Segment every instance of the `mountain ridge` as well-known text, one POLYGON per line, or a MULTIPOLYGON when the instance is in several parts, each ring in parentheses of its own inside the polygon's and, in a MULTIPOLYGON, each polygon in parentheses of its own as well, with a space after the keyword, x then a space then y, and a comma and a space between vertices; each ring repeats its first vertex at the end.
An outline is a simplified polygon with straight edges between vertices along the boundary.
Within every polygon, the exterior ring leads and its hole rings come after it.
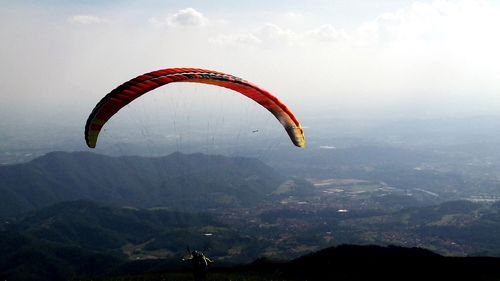
POLYGON ((0 167, 0 190, 3 194, 0 204, 0 217, 18 214, 59 202, 83 199, 90 199, 99 202, 140 207, 167 207, 193 209, 250 206, 262 201, 284 181, 285 177, 276 173, 273 169, 256 159, 240 157, 228 157, 215 155, 174 153, 166 156, 152 158, 136 156, 113 157, 87 152, 52 152, 26 163, 0 167))

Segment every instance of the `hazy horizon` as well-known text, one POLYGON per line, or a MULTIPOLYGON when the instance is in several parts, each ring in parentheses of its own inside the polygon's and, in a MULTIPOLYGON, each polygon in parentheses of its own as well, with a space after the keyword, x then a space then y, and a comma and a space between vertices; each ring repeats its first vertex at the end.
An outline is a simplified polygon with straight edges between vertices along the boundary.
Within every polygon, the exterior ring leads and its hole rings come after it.
MULTIPOLYGON (((209 5, 202 1, 173 2, 151 0, 138 3, 131 1, 98 2, 60 1, 20 1, 4 3, 0 8, 0 36, 4 39, 1 47, 0 114, 2 127, 48 128, 71 136, 83 129, 87 116, 98 101, 117 85, 145 72, 170 67, 197 67, 223 71, 256 83, 276 95, 291 108, 306 127, 315 125, 313 120, 378 120, 382 122, 405 120, 457 119, 478 116, 499 116, 500 40, 496 33, 500 24, 500 6, 492 1, 337 1, 238 2, 224 1, 209 5)), ((280 127, 272 115, 243 97, 211 86, 178 84, 163 87, 135 102, 112 119, 107 128, 145 125, 154 130, 153 124, 171 123, 159 129, 169 131, 173 122, 191 122, 192 126, 198 126, 207 120, 209 127, 233 122, 244 131, 280 127)))

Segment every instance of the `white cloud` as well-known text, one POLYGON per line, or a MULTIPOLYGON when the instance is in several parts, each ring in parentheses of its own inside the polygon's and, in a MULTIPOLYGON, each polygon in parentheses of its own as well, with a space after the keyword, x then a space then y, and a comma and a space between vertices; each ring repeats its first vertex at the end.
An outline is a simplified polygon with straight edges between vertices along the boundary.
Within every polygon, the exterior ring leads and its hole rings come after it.
POLYGON ((253 34, 251 33, 244 33, 240 34, 226 35, 221 35, 211 38, 210 37, 210 42, 215 45, 226 46, 237 46, 241 47, 250 46, 254 46, 258 45, 262 43, 261 39, 260 39, 253 34))
POLYGON ((344 43, 348 41, 349 37, 348 32, 336 28, 330 24, 322 25, 314 29, 303 32, 298 32, 290 29, 284 28, 276 24, 266 24, 250 32, 219 35, 211 39, 211 42, 219 45, 246 46, 260 46, 264 48, 283 47, 293 47, 302 46, 313 47, 318 44, 329 43, 344 43))
POLYGON ((250 32, 246 33, 238 33, 227 35, 223 34, 212 38, 211 42, 216 44, 225 45, 247 47, 251 46, 274 47, 290 46, 299 42, 299 34, 287 29, 281 28, 280 26, 273 24, 265 24, 265 25, 250 32))
POLYGON ((330 24, 326 24, 319 27, 310 31, 306 33, 307 37, 308 37, 321 42, 342 42, 346 40, 347 40, 348 36, 345 31, 336 28, 330 24))
POLYGON ((101 18, 97 16, 91 15, 74 15, 67 20, 72 24, 87 25, 99 24, 107 22, 106 20, 101 18))
POLYGON ((359 40, 364 41, 374 40, 378 43, 391 43, 401 41, 424 41, 429 43, 436 42, 453 42, 462 41, 464 44, 472 38, 490 41, 498 31, 500 24, 500 20, 498 11, 494 9, 485 1, 448 1, 438 0, 430 3, 416 2, 404 9, 390 13, 385 13, 378 16, 375 20, 363 23, 357 31, 354 31, 359 40))
POLYGON ((261 39, 261 41, 267 44, 283 44, 290 45, 294 44, 297 40, 297 34, 292 31, 282 28, 280 26, 273 24, 266 24, 255 32, 256 37, 261 39))
MULTIPOLYGON (((408 52, 425 44, 423 51, 427 48, 435 48, 453 47, 457 50, 476 48, 480 45, 499 47, 500 39, 497 35, 500 24, 500 14, 486 1, 477 1, 463 0, 459 1, 438 0, 431 2, 415 2, 403 9, 383 13, 377 16, 372 20, 359 23, 357 27, 346 30, 338 28, 330 22, 308 30, 288 29, 294 24, 267 24, 256 29, 232 34, 225 33, 212 39, 212 43, 242 45, 255 44, 263 47, 270 46, 302 46, 312 47, 316 44, 330 43, 353 47, 374 48, 380 51, 384 48, 404 44, 399 48, 407 48, 408 52)), ((277 14, 274 18, 281 18, 277 14)), ((489 48, 490 52, 495 48, 489 48)))
POLYGON ((208 21, 208 19, 201 13, 192 8, 188 8, 186 9, 180 10, 180 11, 171 16, 170 16, 168 20, 170 24, 174 25, 185 26, 201 26, 205 25, 208 21))
POLYGON ((164 27, 168 26, 173 27, 177 26, 192 27, 199 27, 207 25, 209 21, 207 17, 206 17, 200 12, 192 8, 187 8, 177 11, 176 13, 168 15, 167 17, 162 19, 158 19, 154 17, 150 18, 149 22, 155 26, 160 27, 164 27))

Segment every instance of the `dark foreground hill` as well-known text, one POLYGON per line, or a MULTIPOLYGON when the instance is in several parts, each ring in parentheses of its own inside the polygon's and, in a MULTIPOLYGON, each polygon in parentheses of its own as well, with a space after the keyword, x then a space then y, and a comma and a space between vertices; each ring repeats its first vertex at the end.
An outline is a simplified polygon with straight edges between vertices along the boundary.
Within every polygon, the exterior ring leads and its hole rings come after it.
POLYGON ((260 161, 249 158, 235 158, 198 154, 187 154, 176 153, 163 157, 151 158, 130 156, 124 157, 112 157, 85 152, 53 152, 27 163, 0 167, 0 217, 17 214, 63 201, 87 199, 108 204, 121 205, 149 208, 157 206, 187 209, 200 209, 218 207, 238 207, 251 206, 262 201, 278 187, 285 179, 260 161))
POLYGON ((420 248, 407 248, 392 246, 387 247, 342 245, 337 247, 327 249, 299 258, 288 263, 284 267, 285 275, 294 280, 500 280, 500 259, 488 257, 445 257, 420 248))
MULTIPOLYGON (((473 280, 477 281, 500 280, 500 258, 482 257, 445 257, 423 249, 415 248, 368 246, 340 245, 342 246, 329 248, 289 261, 275 262, 262 259, 245 266, 211 268, 207 277, 207 281, 224 280, 245 280, 249 281, 258 280, 282 280, 299 281, 308 280, 312 281, 319 280, 353 281, 382 280, 398 281, 403 280, 473 280)), ((132 281, 139 280, 143 281, 162 280, 192 280, 191 273, 187 270, 150 273, 140 273, 109 277, 104 277, 97 280, 106 281, 132 281)))

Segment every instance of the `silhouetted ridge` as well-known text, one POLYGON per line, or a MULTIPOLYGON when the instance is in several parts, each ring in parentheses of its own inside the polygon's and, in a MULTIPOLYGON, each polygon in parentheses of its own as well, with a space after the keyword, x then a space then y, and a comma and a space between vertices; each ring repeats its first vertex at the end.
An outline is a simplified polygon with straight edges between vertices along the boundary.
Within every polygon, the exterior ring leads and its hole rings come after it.
POLYGON ((285 265, 285 275, 294 280, 341 280, 345 281, 358 280, 490 280, 491 277, 500 277, 500 259, 494 258, 445 257, 421 248, 407 248, 395 246, 382 247, 378 246, 366 246, 342 245, 336 247, 328 248, 296 259, 285 265))
POLYGON ((384 258, 401 258, 405 257, 416 258, 437 258, 442 256, 428 250, 420 248, 405 248, 391 245, 386 247, 371 245, 364 246, 360 245, 340 245, 340 246, 324 249, 309 255, 304 256, 293 261, 298 263, 305 262, 309 260, 315 260, 323 258, 352 258, 361 259, 384 258))

